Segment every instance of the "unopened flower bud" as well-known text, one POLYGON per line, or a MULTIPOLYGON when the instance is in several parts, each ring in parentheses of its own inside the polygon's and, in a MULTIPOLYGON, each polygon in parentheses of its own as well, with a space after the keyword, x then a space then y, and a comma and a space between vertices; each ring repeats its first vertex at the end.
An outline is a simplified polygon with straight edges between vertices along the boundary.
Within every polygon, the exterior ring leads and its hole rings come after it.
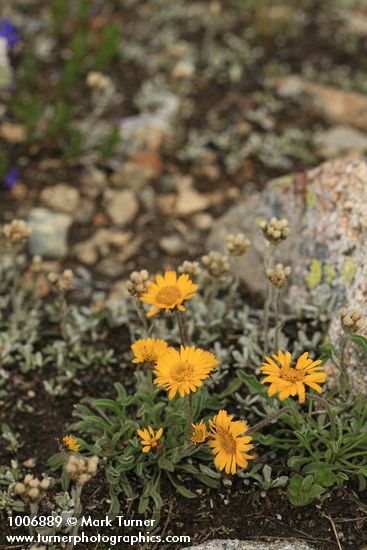
POLYGON ((275 269, 269 268, 266 271, 266 275, 271 284, 280 289, 284 287, 287 283, 291 272, 291 266, 284 266, 280 263, 275 266, 275 269))
POLYGON ((227 248, 229 253, 234 256, 240 256, 247 252, 251 244, 250 240, 247 239, 244 234, 240 233, 234 235, 228 235, 226 241, 227 239, 227 248))
POLYGON ((259 226, 263 233, 266 239, 273 244, 278 244, 286 239, 289 233, 288 220, 284 219, 279 220, 273 216, 269 222, 263 221, 260 222, 259 226))
POLYGON ((178 268, 179 273, 187 274, 191 279, 194 279, 198 277, 201 273, 201 269, 199 263, 195 261, 193 262, 185 260, 178 268))
POLYGON ((4 225, 2 229, 3 234, 10 242, 15 243, 20 243, 26 240, 32 233, 32 229, 28 227, 25 221, 16 219, 9 224, 4 225))
POLYGON ((205 267, 211 276, 217 278, 222 278, 226 276, 230 270, 230 266, 229 261, 227 256, 220 253, 216 251, 210 251, 209 254, 202 257, 202 262, 205 267))
POLYGON ((359 310, 354 310, 350 312, 345 308, 341 308, 339 312, 340 322, 341 320, 341 325, 344 331, 348 333, 354 333, 358 332, 363 328, 365 324, 365 320, 363 316, 362 312, 358 311, 359 310))
POLYGON ((140 271, 136 271, 132 272, 128 281, 126 285, 128 291, 132 296, 139 297, 143 294, 147 292, 149 283, 149 274, 147 270, 142 270, 140 271))

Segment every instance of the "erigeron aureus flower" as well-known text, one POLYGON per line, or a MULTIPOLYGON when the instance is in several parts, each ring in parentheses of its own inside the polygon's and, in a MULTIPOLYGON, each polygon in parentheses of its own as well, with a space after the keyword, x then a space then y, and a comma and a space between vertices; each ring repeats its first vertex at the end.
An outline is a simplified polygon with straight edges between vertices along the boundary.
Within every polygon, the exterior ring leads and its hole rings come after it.
POLYGON ((199 422, 192 425, 191 442, 196 445, 199 444, 204 443, 207 439, 209 434, 207 430, 207 428, 203 420, 199 422))
POLYGON ((154 383, 168 391, 168 397, 171 401, 177 392, 182 397, 189 393, 194 392, 200 387, 211 372, 219 363, 214 354, 192 346, 181 347, 179 352, 173 348, 168 348, 167 352, 158 360, 154 372, 156 376, 154 383))
POLYGON ((164 340, 160 339, 150 338, 145 339, 140 339, 134 342, 131 346, 131 348, 134 354, 134 358, 132 362, 137 364, 141 363, 145 363, 156 364, 159 358, 167 352, 168 346, 164 340))
POLYGON ((185 311, 184 302, 192 299, 199 286, 193 283, 187 274, 182 274, 177 278, 176 271, 168 271, 163 275, 156 275, 156 283, 150 283, 147 292, 143 294, 140 298, 143 303, 149 304, 154 306, 152 310, 146 314, 150 317, 156 314, 161 310, 169 311, 176 309, 180 311, 185 311))
POLYGON ((147 453, 153 449, 157 449, 159 446, 158 440, 162 437, 163 433, 163 429, 161 426, 155 434, 153 427, 149 426, 143 430, 137 429, 137 433, 141 439, 142 452, 147 453))
POLYGON ((244 435, 248 429, 245 421, 233 421, 233 415, 229 415, 225 410, 220 410, 213 420, 209 421, 210 427, 209 440, 208 444, 215 458, 214 463, 218 470, 224 470, 228 474, 236 474, 237 467, 246 468, 248 465, 248 461, 255 457, 247 452, 253 448, 252 441, 252 437, 244 435))
POLYGON ((272 396, 278 392, 281 402, 291 396, 299 395, 299 403, 305 403, 305 386, 308 386, 320 394, 323 390, 319 384, 325 382, 327 377, 321 366, 321 360, 313 361, 309 356, 308 351, 299 357, 294 368, 291 364, 293 358, 289 352, 284 353, 279 350, 277 355, 273 353, 272 357, 267 356, 260 370, 267 375, 262 381, 262 383, 270 383, 268 390, 268 395, 272 396))
POLYGON ((63 443, 67 450, 74 453, 78 452, 80 446, 77 441, 75 437, 70 435, 67 435, 63 437, 63 443))

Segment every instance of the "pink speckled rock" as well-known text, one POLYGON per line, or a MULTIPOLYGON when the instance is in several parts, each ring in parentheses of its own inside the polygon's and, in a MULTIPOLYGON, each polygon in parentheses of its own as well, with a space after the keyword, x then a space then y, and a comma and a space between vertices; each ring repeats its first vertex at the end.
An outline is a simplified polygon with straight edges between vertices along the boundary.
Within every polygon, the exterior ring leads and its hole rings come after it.
MULTIPOLYGON (((330 337, 338 344, 342 333, 337 310, 342 306, 360 310, 367 316, 367 164, 357 159, 344 159, 325 163, 307 172, 270 181, 263 192, 254 194, 233 208, 216 222, 208 244, 214 248, 223 248, 226 234, 241 231, 253 242, 252 250, 247 253, 238 266, 239 272, 251 291, 263 293, 264 287, 264 277, 262 271, 262 260, 267 246, 261 232, 256 226, 260 218, 285 217, 289 219, 290 237, 277 248, 276 259, 293 268, 292 281, 286 299, 291 309, 299 297, 310 303, 324 299, 333 300, 334 315, 330 327, 330 337)), ((352 380, 361 388, 361 382, 367 394, 367 367, 365 359, 354 346, 350 346, 347 355, 352 380)))

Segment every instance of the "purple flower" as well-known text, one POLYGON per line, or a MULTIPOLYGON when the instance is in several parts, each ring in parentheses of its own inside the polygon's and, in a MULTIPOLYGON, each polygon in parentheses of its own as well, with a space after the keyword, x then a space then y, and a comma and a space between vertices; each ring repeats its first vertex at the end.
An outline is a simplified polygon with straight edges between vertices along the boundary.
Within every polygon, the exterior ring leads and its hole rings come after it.
POLYGON ((7 47, 10 48, 17 44, 20 40, 19 36, 16 29, 9 18, 3 17, 5 18, 0 19, 0 37, 5 39, 7 43, 7 47))
POLYGON ((4 179, 4 183, 7 188, 10 189, 13 187, 18 180, 18 172, 16 167, 11 167, 7 172, 4 179))

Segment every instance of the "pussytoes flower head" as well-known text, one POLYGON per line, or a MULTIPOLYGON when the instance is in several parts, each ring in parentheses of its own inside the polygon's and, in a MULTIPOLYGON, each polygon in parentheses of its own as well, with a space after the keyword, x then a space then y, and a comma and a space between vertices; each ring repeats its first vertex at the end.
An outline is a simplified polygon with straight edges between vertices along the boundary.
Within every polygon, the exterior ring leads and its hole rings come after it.
POLYGON ((23 482, 16 484, 14 490, 17 495, 19 495, 24 502, 38 502, 44 497, 46 493, 51 487, 52 479, 47 477, 46 477, 41 480, 37 478, 30 474, 27 474, 24 478, 23 482))
POLYGON ((149 274, 147 270, 143 270, 139 271, 133 271, 130 275, 130 277, 126 285, 128 291, 132 296, 139 297, 147 292, 149 284, 149 274))
POLYGON ((97 471, 98 465, 99 460, 97 456, 93 456, 89 458, 85 458, 74 454, 71 454, 68 458, 68 460, 65 466, 65 471, 76 484, 82 486, 89 482, 92 477, 96 475, 97 471))
POLYGON ((248 461, 255 457, 247 452, 253 448, 252 441, 252 437, 244 435, 247 431, 247 424, 243 421, 233 421, 233 415, 228 414, 225 410, 220 410, 214 419, 209 421, 210 427, 209 440, 208 444, 215 458, 214 463, 218 470, 224 470, 228 474, 236 474, 237 467, 244 468, 248 467, 248 461))
POLYGON ((241 256, 246 253, 251 245, 251 241, 246 238, 244 234, 239 233, 235 235, 228 235, 226 240, 228 252, 233 256, 237 256, 237 257, 241 256))
POLYGON ((280 263, 273 268, 268 268, 266 271, 266 275, 268 279, 272 285, 279 289, 284 288, 288 281, 289 277, 291 273, 291 266, 284 266, 280 263))
POLYGON ((160 446, 159 440, 163 434, 163 429, 164 428, 160 427, 155 434, 153 427, 149 426, 143 430, 137 429, 137 433, 141 439, 142 451, 143 453, 147 453, 153 450, 159 450, 160 446))
POLYGON ((360 331, 364 327, 365 323, 362 312, 355 310, 349 312, 346 308, 342 308, 339 312, 340 319, 343 330, 347 333, 356 333, 360 331))
POLYGON ((207 255, 202 256, 202 262, 204 266, 210 275, 214 278, 220 279, 226 277, 229 272, 230 268, 230 264, 227 256, 220 253, 216 251, 210 251, 207 255))
POLYGON ((15 219, 10 223, 3 226, 2 230, 3 234, 8 241, 12 243, 21 243, 25 241, 32 233, 32 229, 27 225, 25 221, 15 219))
POLYGON ((327 377, 321 365, 321 360, 313 361, 309 356, 308 351, 299 357, 294 368, 291 364, 293 358, 289 352, 284 353, 279 350, 277 355, 273 353, 272 357, 267 356, 260 370, 267 375, 262 381, 262 383, 269 383, 268 394, 270 397, 277 393, 279 394, 279 399, 282 401, 291 396, 299 395, 299 403, 305 403, 305 386, 308 386, 320 394, 323 390, 319 384, 325 382, 327 377))
POLYGON ((152 310, 146 314, 148 318, 156 314, 161 310, 170 311, 174 310, 185 311, 184 302, 192 299, 199 286, 193 283, 187 274, 183 274, 178 277, 175 271, 169 271, 162 275, 156 275, 156 283, 150 283, 146 293, 139 297, 143 303, 149 304, 154 306, 152 310))
POLYGON ((191 279, 196 279, 201 273, 201 269, 199 263, 195 261, 193 262, 186 260, 179 266, 178 271, 180 273, 184 273, 188 275, 191 279))
POLYGON ((269 221, 261 221, 259 226, 262 231, 265 238, 270 242, 275 245, 280 243, 286 239, 289 234, 288 219, 282 219, 280 220, 274 217, 269 221))
POLYGON ((168 348, 167 352, 158 360, 154 372, 156 376, 154 383, 168 391, 168 398, 171 400, 178 393, 182 397, 189 393, 194 392, 203 385, 203 381, 208 377, 211 372, 219 363, 214 354, 192 346, 181 347, 179 352, 173 348, 168 348))
POLYGON ((132 362, 137 364, 142 363, 146 363, 152 365, 156 365, 159 358, 163 356, 166 352, 168 348, 167 344, 164 340, 160 339, 150 338, 145 339, 140 339, 134 342, 131 346, 131 348, 134 354, 134 358, 132 362))
POLYGON ((50 272, 47 277, 49 282, 54 286, 54 288, 63 293, 71 289, 74 276, 73 271, 68 269, 59 274, 54 272, 50 272))
POLYGON ((199 422, 192 425, 191 442, 196 445, 199 444, 204 443, 207 439, 209 435, 207 428, 203 420, 199 422))

